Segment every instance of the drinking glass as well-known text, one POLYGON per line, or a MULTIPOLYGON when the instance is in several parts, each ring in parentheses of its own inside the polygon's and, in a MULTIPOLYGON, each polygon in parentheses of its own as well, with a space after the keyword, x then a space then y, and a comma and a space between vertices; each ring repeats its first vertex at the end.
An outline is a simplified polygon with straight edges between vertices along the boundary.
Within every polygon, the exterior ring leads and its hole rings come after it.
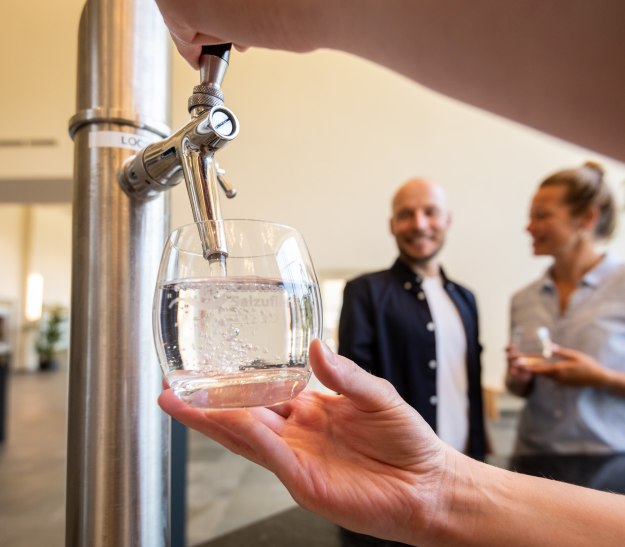
POLYGON ((170 386, 179 398, 191 406, 203 408, 236 408, 274 405, 292 399, 305 388, 311 373, 308 358, 309 343, 321 334, 322 318, 320 291, 310 257, 302 236, 294 229, 284 225, 254 220, 220 220, 187 225, 172 231, 163 253, 154 300, 153 322, 156 346, 161 366, 170 386), (204 259, 200 233, 220 233, 228 256, 214 260, 204 259))
POLYGON ((521 365, 544 364, 550 361, 553 353, 552 342, 548 328, 544 326, 518 326, 513 329, 511 341, 512 345, 519 355, 517 360, 517 364, 521 365))

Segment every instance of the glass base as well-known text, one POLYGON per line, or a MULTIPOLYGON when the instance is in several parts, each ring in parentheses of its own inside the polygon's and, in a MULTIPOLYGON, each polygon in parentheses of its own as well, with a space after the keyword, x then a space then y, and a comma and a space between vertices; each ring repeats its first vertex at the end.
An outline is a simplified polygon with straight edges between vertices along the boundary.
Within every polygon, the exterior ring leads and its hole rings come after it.
POLYGON ((262 406, 266 407, 286 402, 297 396, 306 386, 310 376, 310 372, 299 369, 282 369, 241 371, 230 374, 209 376, 200 371, 173 371, 166 376, 170 386, 179 399, 192 407, 210 409, 230 409, 262 406))

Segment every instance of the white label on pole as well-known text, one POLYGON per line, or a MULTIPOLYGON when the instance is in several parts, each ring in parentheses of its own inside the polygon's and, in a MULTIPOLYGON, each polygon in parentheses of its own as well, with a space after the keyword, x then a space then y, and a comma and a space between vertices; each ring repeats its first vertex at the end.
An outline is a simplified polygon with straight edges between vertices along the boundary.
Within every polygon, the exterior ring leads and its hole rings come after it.
POLYGON ((122 148, 134 150, 139 150, 152 143, 161 139, 156 135, 140 135, 129 133, 110 131, 97 131, 89 133, 89 148, 103 147, 112 148, 122 148))

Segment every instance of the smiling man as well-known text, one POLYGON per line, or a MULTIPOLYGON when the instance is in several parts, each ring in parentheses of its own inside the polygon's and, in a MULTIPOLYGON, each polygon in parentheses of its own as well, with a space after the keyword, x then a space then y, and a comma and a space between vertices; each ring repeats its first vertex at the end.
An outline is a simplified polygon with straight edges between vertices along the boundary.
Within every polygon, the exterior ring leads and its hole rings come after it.
POLYGON ((440 265, 439 254, 444 244, 451 220, 445 193, 440 186, 428 180, 418 178, 409 180, 396 191, 392 203, 391 230, 400 254, 391 269, 360 276, 346 284, 339 328, 339 353, 354 361, 368 371, 391 382, 403 398, 416 409, 443 440, 455 448, 477 459, 485 457, 485 436, 480 378, 481 370, 477 307, 473 293, 448 278, 440 265))

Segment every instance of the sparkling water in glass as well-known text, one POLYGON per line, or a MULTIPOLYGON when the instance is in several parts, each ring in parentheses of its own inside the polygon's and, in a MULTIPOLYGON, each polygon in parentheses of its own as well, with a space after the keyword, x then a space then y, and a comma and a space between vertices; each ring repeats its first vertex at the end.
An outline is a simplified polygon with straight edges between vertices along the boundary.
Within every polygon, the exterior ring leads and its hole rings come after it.
POLYGON ((233 408, 273 405, 290 400, 303 390, 309 379, 308 347, 313 338, 320 337, 322 320, 320 293, 310 258, 301 235, 287 226, 252 220, 214 220, 225 239, 228 256, 224 261, 210 262, 203 257, 200 239, 201 225, 193 224, 177 229, 171 234, 162 258, 154 306, 154 332, 160 362, 169 384, 179 398, 192 406, 206 408, 233 408))

